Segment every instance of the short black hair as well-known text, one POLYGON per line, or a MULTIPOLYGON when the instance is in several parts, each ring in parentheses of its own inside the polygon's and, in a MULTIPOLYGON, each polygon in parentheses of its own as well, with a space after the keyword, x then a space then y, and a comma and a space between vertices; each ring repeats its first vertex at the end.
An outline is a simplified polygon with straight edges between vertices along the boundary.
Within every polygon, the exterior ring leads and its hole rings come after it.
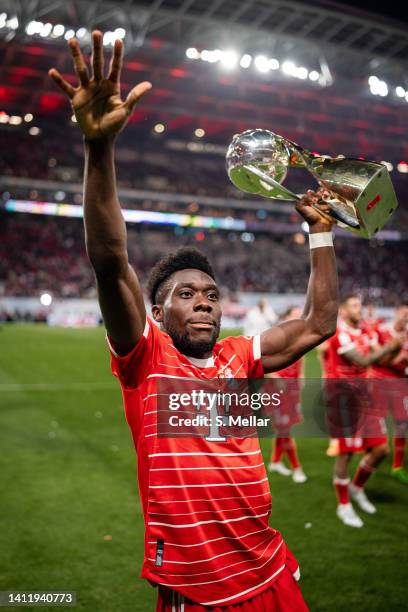
POLYGON ((176 251, 168 254, 157 262, 151 270, 149 276, 147 286, 148 293, 151 304, 157 303, 157 296, 160 286, 174 273, 180 270, 187 269, 197 269, 203 271, 215 280, 215 274, 206 256, 200 251, 193 247, 181 247, 176 251))

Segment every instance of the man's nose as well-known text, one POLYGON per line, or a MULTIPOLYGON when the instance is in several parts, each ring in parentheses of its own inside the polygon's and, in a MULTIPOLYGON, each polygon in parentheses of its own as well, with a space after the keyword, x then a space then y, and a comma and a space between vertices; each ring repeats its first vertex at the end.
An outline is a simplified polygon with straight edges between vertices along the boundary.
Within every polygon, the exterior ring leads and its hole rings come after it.
POLYGON ((196 301, 194 305, 194 311, 200 311, 211 312, 213 308, 212 304, 211 303, 206 297, 202 296, 201 295, 196 301))

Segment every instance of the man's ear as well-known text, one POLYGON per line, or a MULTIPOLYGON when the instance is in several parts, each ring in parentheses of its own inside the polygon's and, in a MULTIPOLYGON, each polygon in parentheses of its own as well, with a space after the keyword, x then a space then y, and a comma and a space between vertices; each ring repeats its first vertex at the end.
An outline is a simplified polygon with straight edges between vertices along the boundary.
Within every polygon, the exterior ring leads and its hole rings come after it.
POLYGON ((162 323, 163 321, 163 305, 153 305, 151 308, 151 312, 154 320, 158 323, 162 323))

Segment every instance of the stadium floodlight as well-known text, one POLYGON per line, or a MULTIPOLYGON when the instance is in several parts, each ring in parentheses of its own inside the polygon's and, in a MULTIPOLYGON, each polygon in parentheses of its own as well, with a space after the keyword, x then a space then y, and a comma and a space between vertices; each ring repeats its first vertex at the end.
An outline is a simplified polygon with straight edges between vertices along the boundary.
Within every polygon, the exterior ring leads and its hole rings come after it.
POLYGON ((201 128, 197 128, 194 133, 196 137, 201 138, 205 136, 205 130, 201 128))
POLYGON ((9 123, 10 125, 14 125, 16 126, 21 124, 23 120, 22 121, 22 117, 16 115, 12 115, 9 119, 9 123))
POLYGON ((218 61, 220 61, 223 52, 219 49, 210 50, 204 49, 201 53, 201 58, 202 60, 210 63, 214 63, 218 61))
POLYGON ((0 124, 7 124, 9 121, 9 116, 8 114, 4 112, 0 112, 0 124))
POLYGON ((227 69, 232 69, 236 67, 238 63, 239 56, 238 55, 235 51, 231 50, 226 50, 221 52, 220 62, 223 67, 227 69))
POLYGON ((381 80, 377 77, 372 75, 368 78, 368 82, 370 89, 371 95, 378 95, 384 97, 388 95, 388 86, 386 82, 381 80))
POLYGON ((240 62, 240 66, 245 69, 250 67, 249 66, 251 65, 252 61, 252 56, 249 54, 245 54, 241 57, 240 62))
POLYGON ((42 306, 50 306, 53 300, 51 294, 47 293, 42 293, 40 297, 40 302, 42 306))
POLYGON ((77 120, 75 114, 72 114, 71 119, 71 120, 73 123, 77 123, 77 120))
POLYGON ((106 31, 103 36, 103 45, 106 46, 113 45, 115 40, 115 36, 114 32, 110 31, 106 31))
POLYGON ((267 57, 263 55, 260 55, 256 57, 254 62, 255 66, 259 72, 263 73, 267 73, 270 69, 269 65, 269 61, 267 57))
POLYGON ((281 68, 283 73, 289 76, 296 76, 296 71, 297 69, 295 65, 292 61, 284 61, 281 68))
POLYGON ((35 136, 39 135, 41 131, 39 127, 34 126, 29 129, 29 134, 33 136, 35 136))
POLYGON ((85 37, 87 33, 87 29, 83 27, 82 27, 78 29, 76 33, 76 37, 79 39, 81 39, 85 37))
POLYGON ((164 132, 165 131, 165 127, 164 124, 160 123, 157 124, 153 127, 155 133, 159 134, 164 132))
POLYGON ((53 27, 51 23, 43 23, 39 35, 44 38, 49 36, 51 32, 53 27))
POLYGON ((187 49, 185 53, 187 58, 197 60, 195 59, 200 59, 200 54, 198 50, 195 48, 191 47, 187 49))
POLYGON ((7 18, 7 13, 4 12, 0 14, 0 28, 4 28, 6 24, 7 18))
POLYGON ((52 34, 55 37, 59 37, 64 35, 65 30, 65 26, 61 24, 58 24, 53 27, 52 34))
POLYGON ((24 121, 27 122, 27 123, 32 121, 33 119, 33 115, 30 113, 26 113, 24 116, 24 121))
POLYGON ((396 95, 401 98, 405 97, 406 93, 404 88, 400 86, 397 86, 395 90, 396 95))
POLYGON ((315 70, 311 70, 313 71, 310 71, 308 76, 311 81, 315 82, 319 80, 320 76, 319 72, 315 70))
POLYGON ((388 88, 387 84, 383 81, 380 83, 379 90, 379 95, 383 97, 387 96, 389 91, 388 88))
POLYGON ((126 31, 125 29, 120 27, 121 28, 116 28, 114 32, 115 36, 120 39, 124 39, 126 36, 126 31))
POLYGON ((405 99, 408 103, 408 90, 405 94, 405 99))
POLYGON ((33 20, 28 23, 25 29, 26 33, 31 36, 40 33, 42 28, 42 22, 37 21, 33 20))
POLYGON ((269 68, 272 70, 278 70, 280 66, 280 61, 275 58, 270 58, 268 62, 269 68))
POLYGON ((408 163, 404 161, 401 161, 397 166, 398 171, 401 173, 408 173, 408 163))
POLYGON ((8 29, 14 30, 18 29, 19 25, 19 22, 17 17, 15 16, 6 21, 6 27, 10 28, 8 29))
POLYGON ((64 40, 69 40, 75 36, 75 31, 72 29, 68 29, 65 33, 64 38, 66 39, 64 40))
POLYGON ((308 78, 308 70, 304 67, 300 66, 302 67, 297 67, 295 71, 295 76, 298 78, 303 80, 308 78))

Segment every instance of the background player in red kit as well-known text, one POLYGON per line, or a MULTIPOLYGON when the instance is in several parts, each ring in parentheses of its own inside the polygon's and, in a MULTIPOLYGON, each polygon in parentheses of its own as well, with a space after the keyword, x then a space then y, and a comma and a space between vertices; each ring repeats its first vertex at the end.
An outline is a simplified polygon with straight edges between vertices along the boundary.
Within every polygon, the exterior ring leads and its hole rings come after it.
POLYGON ((145 556, 141 575, 159 587, 157 610, 169 612, 180 608, 186 611, 227 610, 239 603, 240 612, 307 610, 297 583, 299 569, 280 533, 268 526, 271 503, 267 477, 257 438, 232 438, 218 443, 202 438, 165 438, 157 435, 157 392, 159 381, 199 378, 255 377, 284 368, 334 333, 337 315, 337 277, 330 222, 315 209, 328 210, 320 201, 320 195, 308 193, 296 207, 310 226, 311 272, 305 308, 301 318, 285 322, 255 337, 227 338, 217 343, 221 317, 219 294, 212 269, 205 256, 193 249, 183 249, 158 263, 152 272, 149 285, 153 318, 160 328, 147 317, 142 293, 135 273, 128 260, 125 225, 117 195, 114 160, 115 136, 124 128, 137 100, 151 88, 150 82, 141 83, 130 92, 125 101, 121 101, 119 80, 123 53, 123 41, 116 40, 107 79, 103 74, 102 33, 93 31, 92 76, 88 70, 76 39, 69 40, 79 84, 76 88, 64 80, 57 70, 52 69, 49 74, 69 98, 85 141, 84 215, 87 251, 96 276, 100 304, 108 335, 112 358, 112 369, 121 382, 127 419, 137 452, 139 486, 145 521, 145 556))
MULTIPOLYGON (((299 484, 306 482, 307 478, 304 472, 298 456, 295 439, 291 435, 291 427, 303 421, 301 410, 301 380, 303 373, 304 359, 302 358, 289 366, 273 374, 272 376, 281 379, 289 379, 289 384, 287 389, 290 393, 283 394, 282 401, 276 413, 276 417, 274 420, 274 427, 277 433, 274 443, 270 462, 268 465, 268 470, 286 476, 292 475, 293 481, 299 484), (287 455, 291 470, 283 464, 282 459, 283 455, 287 455)), ((302 312, 300 308, 296 306, 291 306, 287 310, 281 317, 280 321, 287 321, 301 317, 302 312)))
POLYGON ((397 355, 389 354, 377 363, 373 364, 370 375, 377 380, 381 380, 382 384, 376 384, 374 398, 379 410, 383 411, 385 417, 389 410, 392 417, 394 426, 392 475, 404 484, 408 484, 408 473, 404 467, 404 459, 408 426, 408 395, 407 391, 408 345, 407 327, 408 323, 408 305, 404 304, 396 308, 394 320, 387 323, 379 322, 375 329, 379 346, 385 346, 395 338, 403 337, 404 344, 397 355))
POLYGON ((378 413, 372 408, 372 399, 368 389, 368 383, 363 383, 368 377, 368 367, 379 361, 386 355, 394 353, 400 346, 400 339, 394 340, 379 349, 373 350, 372 334, 366 334, 361 327, 362 307, 360 298, 355 295, 349 295, 342 300, 340 307, 340 320, 336 333, 328 342, 328 354, 326 359, 327 377, 326 389, 329 404, 335 415, 357 418, 361 410, 364 416, 362 424, 358 426, 351 437, 341 436, 331 442, 330 453, 336 456, 334 472, 334 485, 338 499, 337 514, 344 524, 354 527, 363 527, 363 522, 355 512, 350 502, 350 495, 362 510, 370 514, 376 511, 364 492, 364 486, 375 469, 388 453, 386 430, 382 412, 378 413), (348 466, 353 454, 365 451, 351 484, 348 476, 348 466), (330 379, 347 379, 347 384, 341 387, 330 379), (343 414, 341 402, 346 402, 343 414))
POLYGON ((364 317, 361 323, 362 330, 370 334, 376 335, 377 330, 378 326, 383 322, 383 318, 378 318, 376 315, 375 306, 372 302, 368 302, 370 303, 365 304, 364 311, 364 317))

